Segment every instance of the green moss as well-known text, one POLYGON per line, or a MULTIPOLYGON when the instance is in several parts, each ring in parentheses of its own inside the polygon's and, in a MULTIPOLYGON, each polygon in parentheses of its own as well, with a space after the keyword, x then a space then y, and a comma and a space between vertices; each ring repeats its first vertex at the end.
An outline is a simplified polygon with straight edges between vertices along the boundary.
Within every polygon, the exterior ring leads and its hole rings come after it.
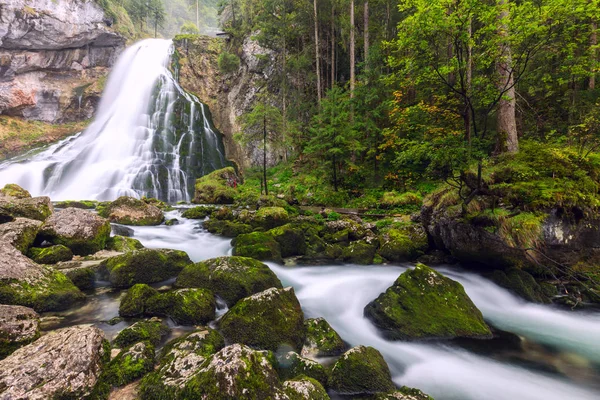
POLYGON ((6 215, 15 218, 19 217, 37 220, 42 222, 52 215, 53 211, 52 205, 47 198, 27 198, 19 199, 8 197, 4 198, 0 197, 0 215, 6 215))
POLYGON ((146 315, 147 304, 149 299, 160 294, 157 290, 145 284, 136 284, 127 290, 124 296, 122 297, 119 308, 119 315, 125 317, 137 317, 146 315))
POLYGON ((282 257, 288 257, 302 255, 306 253, 307 248, 304 231, 301 226, 294 224, 288 224, 274 228, 268 231, 267 234, 271 235, 279 245, 282 257))
POLYGON ((198 179, 195 185, 195 194, 193 202, 203 204, 232 204, 237 191, 232 187, 234 182, 238 180, 237 176, 233 167, 227 167, 213 172, 198 179))
POLYGON ((182 217, 184 218, 193 219, 203 219, 211 215, 211 214, 215 209, 215 207, 199 206, 197 206, 186 210, 182 213, 182 217))
POLYGON ((377 249, 376 245, 368 243, 365 241, 357 241, 349 243, 349 245, 343 248, 342 255, 343 260, 346 262, 358 264, 367 265, 373 264, 373 260, 377 249))
POLYGON ((51 232, 44 232, 44 238, 56 245, 62 245, 68 247, 74 254, 83 256, 95 253, 106 248, 106 244, 110 237, 111 229, 110 223, 107 220, 98 230, 92 239, 85 239, 77 237, 68 237, 55 234, 51 232))
POLYGON ((333 391, 343 394, 371 394, 379 392, 387 392, 393 390, 394 386, 388 366, 379 351, 371 347, 359 346, 351 349, 342 355, 335 364, 332 370, 329 385, 333 391))
POLYGON ((142 200, 126 196, 122 196, 110 203, 98 205, 96 208, 99 215, 110 220, 110 221, 125 225, 140 226, 152 226, 161 224, 164 220, 164 216, 159 208, 142 200))
POLYGON ((279 243, 269 234, 262 232, 253 232, 248 234, 243 234, 236 237, 232 243, 234 247, 233 250, 233 255, 238 256, 254 258, 258 260, 281 262, 282 258, 279 243))
POLYGON ((28 198, 32 198, 29 192, 21 187, 15 184, 7 184, 1 189, 0 190, 0 194, 13 197, 20 199, 28 198))
POLYGON ((63 201, 55 203, 56 208, 72 208, 87 209, 91 210, 95 209, 98 202, 96 201, 88 201, 84 200, 80 201, 69 200, 67 201, 63 201))
POLYGON ((329 324, 324 318, 317 318, 315 319, 307 319, 305 322, 306 336, 304 345, 302 351, 302 355, 307 354, 314 358, 315 357, 323 357, 339 355, 345 351, 346 345, 339 335, 329 324))
POLYGON ((278 370, 280 379, 285 380, 292 379, 301 376, 309 377, 319 382, 321 385, 326 386, 328 378, 325 368, 318 362, 305 358, 294 352, 288 352, 280 357, 278 360, 278 370))
POLYGON ((231 343, 241 343, 257 348, 276 351, 281 345, 288 345, 292 348, 299 351, 304 341, 304 319, 302 310, 292 288, 282 289, 272 288, 241 300, 224 315, 219 323, 220 330, 231 343))
POLYGON ((323 386, 316 380, 306 376, 298 376, 297 378, 284 382, 284 387, 285 393, 290 400, 329 400, 330 398, 323 386))
POLYGON ((428 248, 428 239, 426 233, 421 225, 411 224, 400 228, 394 228, 386 230, 380 237, 381 246, 378 252, 381 256, 390 261, 401 262, 410 261, 414 260, 423 254, 428 248))
POLYGON ((259 226, 267 230, 274 228, 278 226, 285 225, 289 220, 289 214, 284 208, 280 207, 263 207, 258 210, 255 215, 252 224, 259 226))
POLYGON ((132 238, 120 236, 117 235, 109 238, 106 245, 106 249, 119 252, 130 252, 144 248, 143 244, 139 240, 132 238))
POLYGON ((99 267, 101 275, 112 283, 116 287, 130 287, 137 283, 151 283, 160 282, 175 276, 192 262, 184 251, 173 250, 142 249, 107 259, 101 263, 99 267))
MULTIPOLYGON (((518 268, 511 268, 506 271, 495 270, 492 275, 492 280, 499 285, 512 291, 518 295, 529 301, 540 303, 550 303, 550 296, 546 294, 544 289, 540 285, 534 278, 534 277, 525 271, 518 268)), ((554 288, 554 294, 556 294, 556 288, 554 288)))
POLYGON ((64 272, 67 277, 72 281, 75 286, 81 290, 92 290, 95 286, 96 271, 92 268, 88 267, 86 268, 76 268, 68 270, 64 272))
POLYGON ((28 257, 37 263, 42 264, 55 264, 62 261, 68 261, 73 258, 73 254, 71 250, 67 247, 62 245, 57 245, 49 247, 43 248, 39 248, 33 247, 28 250, 28 257))
POLYGON ((215 309, 216 305, 214 296, 212 292, 206 289, 182 289, 169 293, 173 298, 173 305, 169 316, 173 318, 176 322, 182 325, 198 325, 205 324, 215 319, 215 309))
POLYGON ((148 342, 155 346, 159 344, 162 338, 169 332, 169 328, 159 319, 153 319, 142 321, 138 321, 129 327, 122 330, 115 338, 112 345, 122 349, 139 342, 148 342))
POLYGON ((219 257, 188 266, 180 273, 175 283, 175 287, 192 287, 205 288, 210 290, 220 297, 231 307, 240 299, 273 287, 282 288, 281 283, 275 274, 264 264, 256 260, 249 258, 232 256, 234 257, 219 257))
POLYGON ((399 389, 392 392, 387 393, 383 394, 378 394, 373 400, 435 400, 430 396, 417 389, 404 386, 399 389))
POLYGON ((422 264, 417 264, 415 269, 407 271, 400 276, 393 285, 372 302, 365 307, 365 315, 372 320, 374 324, 383 330, 385 335, 392 339, 408 340, 415 339, 469 337, 490 337, 491 333, 484 321, 481 313, 466 294, 461 284, 450 279, 422 264))
POLYGON ((252 232, 252 227, 249 225, 241 223, 229 221, 225 221, 213 219, 209 219, 211 220, 204 221, 203 226, 211 233, 224 236, 234 238, 242 234, 246 234, 252 232))
POLYGON ((63 274, 49 267, 44 269, 44 277, 34 284, 30 284, 24 281, 8 280, 0 281, 0 304, 19 305, 30 307, 39 312, 64 310, 76 303, 83 300, 86 296, 63 274))
POLYGON ((153 345, 148 342, 139 342, 124 349, 111 361, 107 365, 101 375, 99 380, 111 386, 123 386, 143 376, 147 373, 153 370, 155 349, 153 345))

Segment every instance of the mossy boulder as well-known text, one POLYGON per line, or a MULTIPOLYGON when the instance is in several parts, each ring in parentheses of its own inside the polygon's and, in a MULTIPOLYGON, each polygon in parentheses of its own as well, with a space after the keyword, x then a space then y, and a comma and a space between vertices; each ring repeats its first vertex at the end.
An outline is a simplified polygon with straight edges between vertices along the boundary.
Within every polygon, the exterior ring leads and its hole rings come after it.
POLYGON ((38 241, 46 240, 55 245, 63 245, 71 249, 72 252, 77 255, 87 255, 92 254, 104 249, 110 236, 111 229, 109 221, 91 212, 85 210, 74 208, 69 208, 58 211, 48 218, 38 233, 38 241))
POLYGON ((227 237, 234 238, 242 234, 246 234, 252 232, 253 229, 250 225, 226 220, 209 219, 203 223, 204 228, 208 230, 211 233, 227 237))
POLYGON ((301 376, 294 379, 283 382, 283 386, 285 393, 289 400, 329 400, 330 398, 324 388, 317 380, 305 376, 301 376))
POLYGON ((140 397, 148 400, 161 400, 177 398, 185 386, 209 357, 224 347, 224 339, 218 332, 209 328, 203 328, 197 331, 190 333, 167 344, 163 349, 158 368, 143 378, 140 385, 140 397))
POLYGON ((7 216, 14 218, 24 218, 38 220, 43 222, 51 216, 54 210, 49 197, 21 198, 21 199, 9 196, 0 196, 0 215, 7 216))
POLYGON ((188 265, 192 263, 187 254, 182 251, 166 249, 141 249, 106 259, 99 265, 99 272, 102 277, 110 281, 113 286, 118 287, 130 287, 137 283, 153 283, 160 282, 175 276, 180 272, 188 265))
POLYGON ((24 218, 17 218, 10 222, 0 224, 0 240, 13 246, 24 254, 27 254, 28 249, 34 242, 39 230, 42 225, 41 221, 24 218))
POLYGON ((4 243, 0 243, 0 304, 29 306, 38 312, 63 310, 85 298, 84 294, 62 273, 51 268, 36 264, 13 247, 4 243))
POLYGON ((329 324, 324 318, 317 318, 315 319, 308 319, 304 322, 306 334, 305 341, 300 354, 304 357, 312 358, 334 356, 342 354, 347 348, 346 344, 339 335, 329 324))
POLYGON ((424 229, 421 225, 414 224, 398 229, 389 229, 380 236, 380 245, 379 254, 387 260, 397 262, 413 261, 423 254, 428 248, 428 240, 427 235, 424 229))
POLYGON ((40 334, 39 329, 39 315, 33 309, 26 307, 10 305, 0 305, 0 360, 11 354, 14 350, 27 344, 38 338, 40 334))
POLYGON ((125 253, 145 248, 140 241, 136 239, 117 235, 117 236, 110 237, 107 241, 106 248, 108 250, 125 253))
POLYGON ((148 342, 155 346, 157 346, 165 336, 169 333, 170 329, 158 318, 154 318, 147 320, 139 321, 119 332, 113 342, 113 346, 123 349, 139 342, 148 342))
POLYGON ((211 213, 211 218, 214 219, 225 221, 225 220, 229 220, 230 221, 234 219, 234 215, 232 209, 226 206, 221 207, 217 208, 211 213))
POLYGON ((28 256, 34 261, 39 264, 55 264, 59 262, 72 260, 73 254, 71 250, 67 247, 62 245, 53 246, 42 248, 33 247, 29 249, 28 256))
POLYGON ((226 400, 235 399, 272 399, 283 398, 283 389, 280 383, 276 372, 263 352, 255 351, 241 344, 234 344, 224 348, 206 360, 199 371, 188 381, 180 397, 190 400, 199 399, 226 400))
POLYGON ((19 199, 31 198, 31 194, 29 192, 18 185, 14 184, 7 184, 1 189, 0 190, 0 195, 13 197, 19 199))
POLYGON ((186 288, 165 293, 161 293, 157 296, 152 297, 148 300, 146 310, 146 315, 162 315, 171 317, 177 323, 183 325, 200 325, 205 324, 215 319, 215 312, 216 304, 214 295, 211 291, 206 289, 186 288))
POLYGON ((282 207, 264 207, 257 210, 252 221, 252 225, 260 227, 267 230, 280 226, 287 224, 290 220, 288 212, 282 207))
POLYGON ((70 279, 75 286, 81 290, 92 290, 95 286, 96 276, 96 272, 95 268, 91 267, 80 267, 67 269, 61 271, 70 279))
POLYGON ((203 219, 211 215, 211 214, 215 209, 215 207, 201 206, 197 206, 186 210, 182 213, 182 217, 184 218, 191 219, 203 219))
POLYGON ((383 330, 386 337, 396 340, 433 339, 448 339, 460 337, 475 338, 491 338, 491 331, 484 321, 481 313, 466 294, 461 284, 446 277, 434 270, 422 264, 417 264, 416 268, 404 272, 395 282, 392 286, 365 307, 365 315, 378 327, 383 330))
POLYGON ((305 239, 305 234, 303 229, 301 226, 294 224, 286 224, 269 230, 267 233, 272 236, 279 245, 282 258, 283 257, 287 257, 303 255, 306 253, 307 247, 305 239))
POLYGON ((228 167, 215 171, 196 180, 195 187, 195 193, 193 202, 199 204, 232 204, 237 191, 233 186, 235 186, 238 178, 233 167, 228 167))
POLYGON ((230 308, 239 300, 273 287, 282 288, 281 282, 268 266, 252 258, 232 256, 233 257, 220 257, 187 266, 179 275, 175 283, 175 287, 193 287, 209 289, 224 300, 230 308))
POLYGON ((149 372, 153 370, 155 351, 154 346, 148 342, 138 342, 120 351, 108 364, 104 369, 99 379, 99 384, 109 390, 113 387, 123 386, 140 378, 149 372))
POLYGON ((54 207, 63 209, 64 208, 77 208, 91 210, 95 209, 98 203, 97 201, 89 200, 76 201, 72 200, 66 200, 68 201, 64 201, 56 202, 54 207))
POLYGON ((269 234, 262 232, 251 232, 253 233, 244 234, 237 236, 233 241, 233 255, 244 257, 248 257, 263 261, 271 261, 280 262, 282 261, 281 250, 278 242, 269 234))
POLYGON ((304 339, 304 315, 292 287, 283 289, 271 288, 241 300, 224 315, 219 323, 220 329, 226 339, 233 343, 241 343, 256 348, 276 351, 282 346, 288 346, 295 350, 300 350, 304 339))
POLYGON ((510 268, 506 271, 496 270, 493 272, 491 277, 494 282, 503 287, 510 290, 516 294, 529 301, 539 303, 550 303, 551 301, 545 288, 537 282, 533 276, 527 272, 518 268, 510 268))
POLYGON ((359 241, 355 241, 344 247, 342 251, 342 258, 345 262, 357 264, 366 265, 373 264, 374 256, 375 258, 377 248, 375 244, 369 243, 363 239, 359 241))
POLYGON ((294 352, 288 352, 277 358, 279 376, 281 380, 286 380, 296 378, 300 376, 305 376, 314 379, 324 386, 327 385, 328 376, 324 367, 319 363, 311 359, 305 358, 294 352))
POLYGON ((119 308, 119 315, 123 317, 138 317, 146 315, 147 305, 148 301, 153 297, 159 295, 159 292, 155 289, 146 284, 136 284, 127 290, 124 296, 122 297, 119 308))
POLYGON ((164 220, 163 212, 157 207, 142 200, 136 199, 132 197, 123 196, 108 204, 98 207, 98 214, 113 222, 125 225, 144 226, 160 225, 164 220))
POLYGON ((374 400, 434 400, 432 397, 422 392, 421 390, 404 386, 399 389, 388 393, 379 394, 374 397, 374 400))
POLYGON ((372 347, 358 346, 349 350, 341 356, 335 364, 331 372, 329 383, 330 388, 339 394, 362 395, 393 391, 395 387, 392 381, 390 370, 381 353, 372 347))

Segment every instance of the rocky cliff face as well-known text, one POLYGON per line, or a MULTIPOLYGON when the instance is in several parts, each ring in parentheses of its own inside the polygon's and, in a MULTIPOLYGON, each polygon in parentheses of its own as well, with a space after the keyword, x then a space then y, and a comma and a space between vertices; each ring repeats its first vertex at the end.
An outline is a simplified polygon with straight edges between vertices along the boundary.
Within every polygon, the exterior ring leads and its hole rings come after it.
MULTIPOLYGON (((226 43, 224 39, 199 36, 200 37, 176 38, 175 43, 179 57, 179 79, 182 86, 187 90, 197 95, 201 101, 209 106, 217 129, 225 135, 224 142, 228 159, 234 160, 243 167, 254 165, 262 165, 262 141, 251 141, 242 147, 234 141, 233 135, 242 131, 238 118, 244 113, 251 110, 257 99, 258 94, 266 85, 273 73, 275 53, 261 46, 250 37, 245 40, 240 50, 240 64, 236 71, 224 73, 219 69, 218 62, 219 55, 225 48, 226 43)), ((273 164, 278 161, 281 155, 275 149, 268 149, 268 163, 273 164)))
POLYGON ((57 123, 87 119, 91 117, 99 100, 102 89, 102 83, 110 67, 125 44, 125 38, 111 31, 102 9, 94 0, 4 0, 0 5, 0 114, 23 117, 29 119, 57 123))

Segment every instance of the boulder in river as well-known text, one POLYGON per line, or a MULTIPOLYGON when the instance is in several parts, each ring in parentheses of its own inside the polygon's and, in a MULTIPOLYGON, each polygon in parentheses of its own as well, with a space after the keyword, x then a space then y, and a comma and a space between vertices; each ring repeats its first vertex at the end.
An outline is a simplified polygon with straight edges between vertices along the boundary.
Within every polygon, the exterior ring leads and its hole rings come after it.
POLYGON ((162 338, 167 335, 170 330, 163 322, 163 321, 157 318, 153 318, 148 320, 139 321, 119 332, 112 344, 120 348, 125 348, 139 342, 148 342, 155 346, 159 344, 162 338))
POLYGON ((281 282, 268 266, 252 258, 232 256, 233 257, 220 257, 207 260, 194 264, 188 265, 179 275, 175 283, 175 287, 193 287, 210 289, 219 296, 231 307, 240 299, 273 287, 282 288, 281 282))
POLYGON ((193 202, 199 204, 232 204, 237 191, 234 187, 239 180, 233 167, 228 167, 214 171, 196 180, 195 187, 195 193, 193 202))
POLYGON ((197 206, 188 209, 182 212, 182 217, 189 219, 203 219, 209 216, 217 209, 213 206, 197 206))
POLYGON ((140 378, 153 369, 154 365, 155 350, 153 345, 147 342, 138 342, 120 351, 108 364, 104 369, 99 379, 100 381, 96 391, 106 393, 114 386, 123 386, 135 380, 140 378))
POLYGON ((87 255, 92 254, 104 249, 109 238, 111 229, 110 224, 107 220, 91 212, 85 210, 74 208, 67 208, 54 213, 45 223, 42 227, 38 235, 38 240, 46 240, 57 245, 63 245, 71 249, 74 254, 79 255, 87 255))
POLYGON ((282 260, 280 245, 272 236, 264 232, 253 232, 246 234, 242 234, 236 237, 233 241, 233 255, 237 256, 253 258, 259 260, 281 262, 282 260))
POLYGON ((34 247, 30 248, 28 252, 28 256, 34 261, 40 264, 56 264, 59 262, 69 261, 73 258, 73 254, 71 250, 67 247, 62 245, 56 245, 42 248, 34 247))
POLYGON ((297 378, 283 382, 283 386, 285 393, 289 400, 329 400, 330 398, 321 384, 316 380, 306 376, 302 376, 297 378))
POLYGON ((211 233, 227 237, 234 238, 242 234, 246 234, 252 232, 252 228, 250 225, 242 223, 226 220, 209 219, 203 222, 203 227, 211 233))
POLYGON ((395 282, 392 286, 365 307, 365 315, 391 339, 400 340, 429 339, 450 339, 459 337, 478 338, 491 338, 491 331, 484 321, 481 313, 467 295, 461 284, 446 277, 434 270, 422 264, 417 264, 416 268, 404 272, 395 282))
POLYGON ((315 319, 307 319, 304 323, 306 331, 306 337, 301 352, 302 357, 312 358, 334 356, 342 354, 347 348, 346 344, 339 335, 329 324, 324 318, 317 318, 315 319))
POLYGON ((42 221, 24 218, 16 218, 14 221, 0 224, 0 240, 13 246, 26 255, 28 249, 34 242, 39 230, 42 225, 42 221))
POLYGON ((388 393, 379 394, 373 398, 375 400, 434 400, 432 397, 422 392, 421 390, 404 386, 399 389, 388 393))
POLYGON ((18 218, 18 217, 38 220, 43 222, 51 216, 54 210, 49 197, 22 198, 18 198, 10 196, 0 196, 0 215, 14 218, 18 218))
POLYGON ((102 277, 108 280, 116 287, 129 287, 139 283, 153 283, 160 282, 175 276, 180 272, 188 265, 193 264, 186 253, 182 251, 166 249, 141 249, 106 259, 99 265, 99 271, 102 277))
POLYGON ((304 317, 303 312, 292 287, 283 289, 271 288, 238 301, 222 318, 219 323, 220 330, 230 343, 241 343, 256 348, 275 351, 286 346, 295 350, 300 350, 304 341, 304 317))
POLYGON ((75 326, 50 332, 28 345, 19 349, 0 362, 0 398, 5 399, 31 399, 84 398, 90 394, 96 383, 104 364, 110 356, 102 330, 92 326, 75 326))
POLYGON ((51 268, 36 264, 13 247, 4 243, 0 243, 0 303, 28 306, 39 312, 66 309, 75 302, 81 300, 85 297, 64 274, 51 268))
POLYGON ((327 385, 328 375, 323 365, 313 360, 308 359, 301 356, 297 353, 290 351, 278 357, 278 367, 279 377, 283 380, 292 379, 301 376, 305 376, 314 379, 324 386, 327 385))
POLYGON ((117 235, 111 237, 107 240, 106 249, 112 251, 121 252, 125 253, 137 250, 144 248, 144 247, 140 241, 136 239, 117 235))
POLYGON ((31 308, 20 306, 0 305, 0 359, 4 358, 18 348, 23 346, 31 342, 39 337, 39 315, 31 308))
POLYGON ((7 184, 1 189, 0 190, 0 196, 6 196, 13 197, 18 199, 31 198, 31 194, 25 189, 15 184, 7 184))
POLYGON ((427 235, 421 224, 411 224, 401 228, 395 228, 389 229, 380 235, 380 245, 379 254, 386 259, 390 261, 399 262, 411 261, 416 259, 423 254, 428 248, 428 240, 427 235))
POLYGON ((123 317, 138 317, 146 315, 147 306, 149 299, 160 294, 157 290, 146 284, 136 284, 128 289, 124 296, 121 299, 119 309, 119 315, 123 317))
POLYGON ((200 325, 205 324, 215 319, 215 312, 216 304, 214 294, 208 289, 186 288, 159 294, 148 299, 146 303, 145 315, 152 315, 169 316, 177 323, 183 325, 200 325))
POLYGON ((98 206, 98 213, 112 222, 125 225, 141 226, 160 225, 164 220, 164 216, 162 211, 157 207, 142 200, 136 199, 132 197, 123 196, 110 203, 98 206))
POLYGON ((391 374, 388 366, 380 352, 371 347, 358 346, 349 350, 341 356, 335 364, 331 372, 331 376, 329 382, 331 389, 340 394, 350 394, 354 395, 363 394, 370 394, 382 392, 388 392, 395 389, 394 385, 391 379, 391 374))

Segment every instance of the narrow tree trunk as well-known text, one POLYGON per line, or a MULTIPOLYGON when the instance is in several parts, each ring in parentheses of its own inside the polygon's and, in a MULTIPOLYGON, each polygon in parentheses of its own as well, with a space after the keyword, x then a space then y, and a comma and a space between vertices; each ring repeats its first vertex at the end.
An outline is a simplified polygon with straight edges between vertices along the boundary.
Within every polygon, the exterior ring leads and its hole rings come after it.
POLYGON ((199 30, 200 29, 199 20, 199 0, 196 0, 196 26, 199 30))
POLYGON ((508 0, 498 0, 497 3, 499 10, 499 25, 498 34, 502 40, 500 46, 500 58, 497 64, 497 71, 499 76, 498 89, 504 93, 498 104, 497 125, 498 138, 497 147, 497 151, 501 153, 503 152, 514 153, 518 152, 518 139, 515 114, 516 106, 514 83, 514 77, 512 69, 512 61, 510 45, 508 43, 508 21, 510 17, 508 5, 508 0))
POLYGON ((597 24, 594 20, 591 25, 590 45, 591 67, 591 71, 589 83, 589 87, 590 91, 595 89, 596 74, 597 58, 597 54, 596 47, 598 43, 597 40, 597 24))
POLYGON ((337 172, 337 164, 336 157, 337 156, 333 155, 332 163, 333 167, 333 173, 334 187, 334 191, 336 192, 338 191, 337 172))
POLYGON ((336 3, 332 2, 331 19, 331 88, 335 87, 336 68, 335 57, 335 4, 336 3))
POLYGON ((321 75, 320 70, 319 51, 319 47, 318 24, 317 1, 318 0, 314 0, 314 20, 315 42, 315 50, 316 64, 317 84, 317 88, 318 102, 320 106, 322 96, 321 91, 321 75))
POLYGON ((472 47, 471 43, 472 31, 472 20, 473 19, 469 18, 468 25, 468 34, 467 53, 465 77, 465 86, 464 90, 466 95, 464 102, 465 107, 464 114, 465 130, 465 134, 467 141, 470 146, 472 138, 471 129, 471 112, 468 99, 472 96, 472 69, 473 65, 472 58, 472 47))
POLYGON ((354 9, 354 0, 351 0, 350 11, 350 95, 352 99, 354 97, 355 81, 355 32, 354 9))
POLYGON ((365 65, 368 69, 369 44, 369 2, 365 0, 364 7, 364 59, 365 65))
POLYGON ((267 177, 266 168, 267 160, 266 162, 267 156, 267 139, 266 120, 266 116, 263 116, 263 177, 265 193, 268 197, 268 192, 267 177))

